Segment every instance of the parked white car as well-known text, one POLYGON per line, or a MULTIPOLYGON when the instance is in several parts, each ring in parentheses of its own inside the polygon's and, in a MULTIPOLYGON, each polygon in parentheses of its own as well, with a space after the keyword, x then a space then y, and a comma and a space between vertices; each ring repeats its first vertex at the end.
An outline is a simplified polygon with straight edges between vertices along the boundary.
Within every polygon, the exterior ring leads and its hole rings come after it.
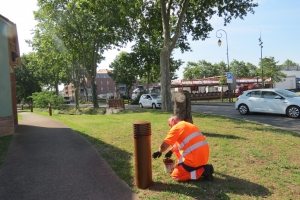
POLYGON ((146 107, 152 107, 153 109, 157 108, 161 108, 161 96, 156 94, 144 94, 140 97, 139 104, 141 108, 146 107))
POLYGON ((298 94, 291 92, 287 90, 276 88, 269 88, 267 89, 257 89, 244 91, 242 95, 240 95, 235 103, 235 108, 243 115, 247 114, 250 112, 275 113, 273 114, 284 114, 290 117, 296 118, 300 116, 300 97, 298 94))

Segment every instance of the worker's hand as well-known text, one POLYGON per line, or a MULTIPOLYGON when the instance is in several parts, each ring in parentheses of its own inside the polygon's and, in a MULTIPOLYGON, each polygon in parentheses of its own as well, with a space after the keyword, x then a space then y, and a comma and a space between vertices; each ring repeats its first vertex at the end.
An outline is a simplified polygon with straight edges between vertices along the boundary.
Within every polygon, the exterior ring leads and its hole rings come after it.
POLYGON ((170 158, 171 157, 173 153, 172 150, 170 150, 165 154, 165 158, 170 158))
POLYGON ((158 158, 163 154, 161 152, 157 151, 155 151, 152 155, 153 158, 158 158))

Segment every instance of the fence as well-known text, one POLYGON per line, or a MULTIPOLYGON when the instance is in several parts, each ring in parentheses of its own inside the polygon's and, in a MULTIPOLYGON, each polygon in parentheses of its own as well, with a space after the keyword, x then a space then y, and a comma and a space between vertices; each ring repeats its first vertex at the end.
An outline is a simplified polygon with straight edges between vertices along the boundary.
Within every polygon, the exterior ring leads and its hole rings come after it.
POLYGON ((125 109, 125 107, 124 100, 122 99, 109 99, 108 102, 108 107, 111 108, 121 108, 125 109))

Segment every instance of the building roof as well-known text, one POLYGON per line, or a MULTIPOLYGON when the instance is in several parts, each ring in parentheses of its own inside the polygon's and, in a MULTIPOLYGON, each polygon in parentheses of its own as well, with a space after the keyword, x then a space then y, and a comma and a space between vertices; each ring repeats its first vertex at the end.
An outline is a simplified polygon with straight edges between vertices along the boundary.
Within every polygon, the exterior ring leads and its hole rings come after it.
POLYGON ((97 74, 108 74, 108 72, 112 71, 108 69, 99 69, 97 72, 97 74))
POLYGON ((14 23, 7 18, 0 14, 0 19, 2 19, 8 23, 12 24, 16 24, 14 23))

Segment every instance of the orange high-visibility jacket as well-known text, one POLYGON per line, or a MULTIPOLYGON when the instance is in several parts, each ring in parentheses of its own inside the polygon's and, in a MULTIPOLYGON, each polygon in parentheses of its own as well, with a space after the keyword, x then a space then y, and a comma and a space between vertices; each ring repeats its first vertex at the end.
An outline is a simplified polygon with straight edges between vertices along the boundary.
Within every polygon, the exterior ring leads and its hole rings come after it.
POLYGON ((178 150, 181 156, 180 157, 177 164, 183 163, 190 167, 197 167, 208 164, 209 154, 209 147, 205 138, 201 132, 198 127, 190 123, 184 121, 180 121, 180 122, 173 126, 164 140, 164 142, 170 145, 174 148, 178 148, 178 150))

